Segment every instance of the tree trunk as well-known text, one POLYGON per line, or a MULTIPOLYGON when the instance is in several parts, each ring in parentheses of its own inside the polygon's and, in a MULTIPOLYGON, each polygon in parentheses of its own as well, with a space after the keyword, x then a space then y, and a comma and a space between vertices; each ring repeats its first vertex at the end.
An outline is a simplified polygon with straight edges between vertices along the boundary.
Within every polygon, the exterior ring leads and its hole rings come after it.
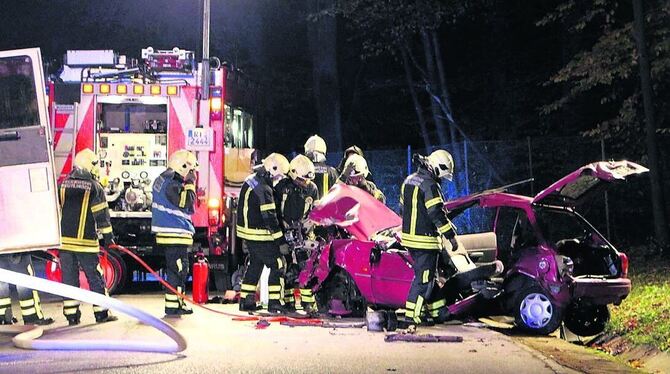
POLYGON ((656 127, 654 115, 653 96, 650 73, 650 66, 645 39, 644 30, 644 17, 642 0, 633 0, 634 22, 634 33, 639 56, 639 63, 642 95, 645 116, 646 144, 649 162, 651 185, 651 194, 655 234, 657 240, 663 250, 667 250, 669 242, 668 228, 666 219, 664 199, 660 172, 661 172, 660 164, 658 158, 658 149, 656 137, 656 127))
POLYGON ((436 62, 440 85, 441 91, 441 98, 448 113, 444 113, 449 124, 449 130, 452 147, 454 150, 457 139, 457 134, 455 126, 454 127, 455 122, 450 102, 450 98, 446 82, 446 76, 444 70, 444 63, 437 33, 434 29, 432 32, 433 45, 435 53, 436 62))
POLYGON ((408 55, 409 52, 404 47, 399 47, 406 80, 418 121, 425 148, 429 151, 431 145, 422 108, 414 85, 414 81, 408 55))
MULTIPOLYGON (((320 16, 315 22, 309 22, 308 31, 309 45, 312 58, 312 62, 314 89, 314 97, 318 116, 319 132, 326 142, 330 150, 342 150, 342 137, 340 103, 339 85, 337 69, 337 53, 336 44, 337 25, 335 16, 320 16)), ((333 7, 334 0, 309 0, 309 9, 314 14, 333 7)))
POLYGON ((441 145, 447 144, 448 139, 445 130, 444 122, 440 113, 439 105, 434 99, 439 95, 438 90, 438 85, 436 80, 435 65, 435 60, 430 40, 426 31, 422 30, 421 34, 422 38, 423 46, 425 57, 427 78, 426 76, 426 84, 427 90, 430 100, 430 106, 438 138, 441 145))

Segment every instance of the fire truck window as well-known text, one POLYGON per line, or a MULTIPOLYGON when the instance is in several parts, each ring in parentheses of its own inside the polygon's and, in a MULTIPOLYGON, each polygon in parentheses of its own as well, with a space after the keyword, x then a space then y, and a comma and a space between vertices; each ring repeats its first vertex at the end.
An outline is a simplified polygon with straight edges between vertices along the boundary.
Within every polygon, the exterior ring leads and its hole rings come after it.
POLYGON ((15 128, 34 126, 39 125, 39 120, 37 99, 37 95, 35 89, 31 58, 27 56, 18 56, 14 57, 0 58, 0 130, 15 128))
POLYGON ((233 108, 227 105, 225 106, 225 146, 233 148, 253 148, 254 144, 253 137, 254 137, 253 126, 253 115, 237 108, 233 108))
POLYGON ((98 118, 98 127, 103 132, 143 133, 167 133, 167 105, 153 105, 133 103, 114 104, 106 103, 101 103, 98 118))

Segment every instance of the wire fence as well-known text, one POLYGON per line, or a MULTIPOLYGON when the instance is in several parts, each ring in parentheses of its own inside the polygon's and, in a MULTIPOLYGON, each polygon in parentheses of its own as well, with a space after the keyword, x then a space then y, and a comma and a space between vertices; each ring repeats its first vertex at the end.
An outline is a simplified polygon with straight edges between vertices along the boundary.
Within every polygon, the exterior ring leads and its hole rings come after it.
MULTIPOLYGON (((584 165, 600 160, 621 159, 621 155, 607 154, 608 147, 605 142, 577 137, 560 138, 536 138, 514 141, 470 141, 438 147, 450 151, 455 158, 456 168, 453 183, 444 183, 443 188, 448 200, 531 178, 535 180, 512 188, 510 192, 533 196, 557 180, 584 165)), ((580 208, 581 212, 603 233, 616 243, 625 245, 644 243, 653 233, 648 176, 642 176, 594 197, 592 201, 580 208)), ((431 150, 407 148, 403 149, 385 150, 364 150, 374 181, 386 196, 388 206, 398 213, 400 187, 405 177, 415 170, 411 162, 413 153, 429 154, 431 150)), ((475 208, 456 218, 455 223, 461 233, 490 230, 494 212, 475 208)), ((667 160, 670 141, 663 139, 661 160, 667 160)), ((328 163, 335 166, 340 162, 341 154, 333 153, 328 155, 328 163)), ((644 158, 628 156, 630 160, 644 164, 644 158)), ((665 191, 669 191, 670 181, 665 179, 665 191)))

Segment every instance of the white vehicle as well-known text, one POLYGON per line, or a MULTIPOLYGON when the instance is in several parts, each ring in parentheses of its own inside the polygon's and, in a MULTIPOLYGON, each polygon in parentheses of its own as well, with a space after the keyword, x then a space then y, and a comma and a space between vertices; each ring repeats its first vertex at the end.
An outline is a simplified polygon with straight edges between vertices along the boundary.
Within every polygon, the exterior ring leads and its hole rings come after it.
POLYGON ((10 253, 43 250, 60 246, 60 216, 54 171, 54 161, 48 115, 40 48, 0 51, 0 253, 10 253))

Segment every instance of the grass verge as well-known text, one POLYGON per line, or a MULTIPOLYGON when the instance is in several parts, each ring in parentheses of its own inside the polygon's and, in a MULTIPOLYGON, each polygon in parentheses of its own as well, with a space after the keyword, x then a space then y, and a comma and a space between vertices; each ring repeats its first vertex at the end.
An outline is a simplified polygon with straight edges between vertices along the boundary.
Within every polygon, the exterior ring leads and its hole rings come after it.
POLYGON ((607 327, 607 331, 622 336, 635 345, 651 345, 663 351, 670 351, 670 260, 657 258, 643 260, 643 255, 638 256, 630 254, 631 263, 630 270, 630 276, 632 283, 632 289, 631 293, 620 306, 614 306, 610 307, 611 319, 607 327))

